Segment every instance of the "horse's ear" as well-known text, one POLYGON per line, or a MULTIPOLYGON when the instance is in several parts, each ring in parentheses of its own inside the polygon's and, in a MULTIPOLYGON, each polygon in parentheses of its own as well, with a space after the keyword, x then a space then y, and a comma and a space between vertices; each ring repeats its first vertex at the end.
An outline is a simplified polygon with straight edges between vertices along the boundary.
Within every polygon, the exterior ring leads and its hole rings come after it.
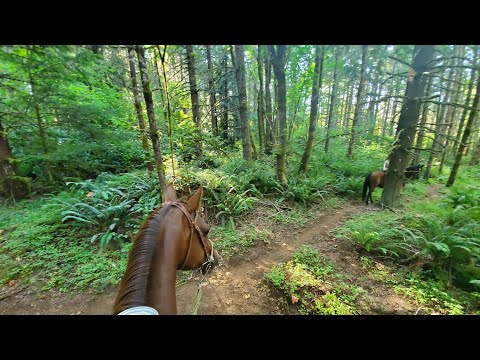
POLYGON ((187 206, 190 210, 192 214, 196 214, 195 213, 200 207, 201 200, 203 193, 203 187, 200 185, 199 189, 196 192, 192 197, 190 197, 186 203, 187 206))
POLYGON ((162 193, 163 201, 163 203, 177 200, 176 190, 175 189, 172 183, 169 183, 163 190, 163 195, 162 193))

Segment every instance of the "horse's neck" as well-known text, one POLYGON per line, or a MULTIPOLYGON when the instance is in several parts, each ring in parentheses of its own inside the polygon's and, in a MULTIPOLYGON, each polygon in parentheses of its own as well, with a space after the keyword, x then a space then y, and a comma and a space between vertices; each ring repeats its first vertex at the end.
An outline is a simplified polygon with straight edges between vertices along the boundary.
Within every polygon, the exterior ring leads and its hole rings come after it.
POLYGON ((148 305, 156 309, 161 314, 177 314, 175 285, 176 283, 176 271, 177 265, 175 262, 175 256, 171 255, 162 255, 157 259, 159 266, 157 267, 152 267, 149 283, 148 296, 148 305))

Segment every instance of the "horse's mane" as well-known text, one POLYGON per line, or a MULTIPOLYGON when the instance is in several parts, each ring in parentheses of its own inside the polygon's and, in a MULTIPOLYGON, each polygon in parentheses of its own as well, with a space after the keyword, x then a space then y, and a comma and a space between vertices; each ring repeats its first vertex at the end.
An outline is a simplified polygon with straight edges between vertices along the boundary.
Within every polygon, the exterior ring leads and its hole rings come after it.
POLYGON ((173 206, 169 204, 155 210, 142 224, 133 242, 126 271, 121 282, 120 290, 115 301, 114 312, 118 313, 126 309, 136 306, 146 305, 147 301, 147 285, 148 285, 155 245, 155 240, 161 227, 162 221, 173 206))

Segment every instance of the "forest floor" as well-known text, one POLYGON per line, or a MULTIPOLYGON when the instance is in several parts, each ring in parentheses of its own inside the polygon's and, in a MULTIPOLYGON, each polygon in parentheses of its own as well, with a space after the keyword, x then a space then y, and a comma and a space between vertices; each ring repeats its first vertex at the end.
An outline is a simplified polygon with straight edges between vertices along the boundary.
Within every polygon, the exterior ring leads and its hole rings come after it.
MULTIPOLYGON (((261 242, 240 254, 236 254, 216 268, 209 276, 204 279, 201 302, 198 308, 198 314, 236 314, 240 315, 253 314, 288 314, 283 297, 266 283, 263 276, 276 264, 290 260, 294 251, 303 245, 309 245, 316 249, 333 263, 335 269, 355 281, 355 285, 361 287, 366 291, 358 298, 357 305, 362 314, 419 314, 420 307, 415 301, 394 291, 393 285, 372 276, 362 259, 366 254, 362 248, 348 240, 336 238, 334 234, 337 228, 354 214, 369 211, 381 211, 377 206, 356 202, 351 202, 333 210, 319 207, 314 219, 307 222, 303 228, 296 230, 284 223, 275 228, 268 242, 261 242)), ((118 287, 114 286, 99 294, 92 290, 76 294, 63 293, 55 290, 41 291, 39 286, 22 284, 21 282, 11 281, 0 289, 0 315, 40 314, 63 315, 110 315, 118 287)), ((177 289, 177 306, 179 314, 191 314, 200 278, 194 277, 177 289)), ((430 198, 439 196, 436 185, 430 185, 428 191, 430 198)))

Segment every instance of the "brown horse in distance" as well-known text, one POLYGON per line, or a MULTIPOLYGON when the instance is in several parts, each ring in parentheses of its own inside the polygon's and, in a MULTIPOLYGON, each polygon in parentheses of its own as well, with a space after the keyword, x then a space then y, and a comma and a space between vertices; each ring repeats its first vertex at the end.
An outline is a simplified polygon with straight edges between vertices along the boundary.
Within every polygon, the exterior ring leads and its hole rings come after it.
POLYGON ((362 201, 366 201, 367 206, 369 203, 369 198, 371 203, 373 203, 372 194, 374 190, 378 187, 383 188, 384 184, 384 180, 385 172, 383 171, 376 171, 369 173, 366 177, 364 182, 362 194, 362 201), (368 189, 368 193, 367 195, 367 191, 368 189))
MULTIPOLYGON (((384 178, 387 171, 376 171, 368 174, 365 179, 362 192, 362 201, 366 200, 366 204, 369 205, 369 199, 373 204, 372 193, 377 187, 384 188, 384 178), (368 195, 366 194, 368 190, 368 195)), ((412 179, 419 179, 419 174, 422 169, 424 165, 419 163, 418 165, 407 167, 405 171, 405 177, 402 186, 404 186, 405 178, 412 179)))
POLYGON ((154 211, 143 223, 134 239, 128 260, 126 271, 121 281, 119 290, 113 308, 113 314, 118 314, 128 309, 144 307, 154 309, 160 314, 177 314, 176 297, 176 270, 193 270, 201 267, 203 275, 209 272, 219 263, 219 256, 213 248, 213 244, 207 237, 210 227, 198 213, 203 192, 202 186, 184 203, 177 201, 176 191, 171 183, 163 191, 163 204, 154 211))

